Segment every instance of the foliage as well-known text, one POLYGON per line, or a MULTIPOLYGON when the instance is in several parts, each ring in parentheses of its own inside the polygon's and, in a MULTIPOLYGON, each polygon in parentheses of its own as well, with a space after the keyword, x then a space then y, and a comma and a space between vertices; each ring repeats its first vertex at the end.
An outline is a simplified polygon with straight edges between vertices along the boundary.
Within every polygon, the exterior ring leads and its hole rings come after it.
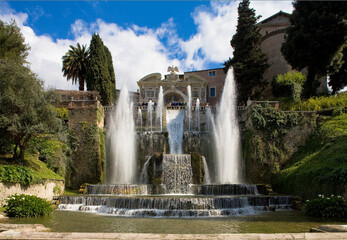
POLYGON ((250 116, 253 128, 247 130, 243 145, 246 162, 246 177, 249 182, 258 183, 269 183, 274 175, 278 173, 281 167, 287 162, 289 157, 293 152, 296 141, 291 140, 291 137, 288 138, 288 134, 292 136, 292 132, 298 131, 301 133, 302 129, 310 129, 311 127, 309 121, 300 114, 296 113, 286 113, 274 108, 266 102, 264 105, 257 105, 253 107, 250 116))
POLYGON ((34 217, 43 216, 47 214, 50 214, 53 210, 51 204, 44 199, 31 195, 17 194, 7 197, 5 209, 6 207, 5 213, 6 213, 8 217, 34 217))
POLYGON ((294 111, 318 111, 326 109, 342 109, 347 107, 347 93, 338 93, 340 94, 329 96, 313 97, 304 101, 303 101, 296 103, 285 104, 281 104, 283 110, 284 109, 294 111))
POLYGON ((347 202, 339 196, 330 195, 332 196, 330 197, 326 197, 323 195, 319 195, 319 197, 312 200, 307 200, 305 205, 304 207, 304 211, 305 215, 310 216, 326 219, 347 219, 347 202))
POLYGON ((14 159, 19 158, 24 162, 24 153, 31 138, 36 135, 44 132, 55 131, 61 127, 61 120, 55 117, 57 114, 54 107, 48 103, 41 83, 33 73, 28 68, 16 63, 0 60, 0 135, 2 136, 0 139, 0 145, 7 145, 14 144, 13 153, 14 159), (17 149, 19 149, 19 157, 18 153, 17 149))
POLYGON ((277 110, 267 103, 262 106, 258 105, 254 106, 251 113, 251 118, 253 126, 255 129, 267 132, 270 138, 275 138, 286 133, 287 129, 289 129, 299 124, 303 119, 303 117, 297 113, 284 113, 283 111, 277 110))
POLYGON ((291 101, 297 102, 301 100, 301 97, 302 87, 306 80, 306 76, 300 72, 289 72, 283 75, 281 74, 277 76, 276 77, 272 83, 272 90, 275 97, 286 97, 291 101))
POLYGON ((347 87, 347 42, 336 55, 337 57, 334 58, 335 62, 332 63, 329 69, 329 71, 330 79, 328 85, 333 89, 332 93, 335 94, 340 90, 342 90, 346 85, 347 87), (334 68, 336 69, 331 69, 334 68))
POLYGON ((262 52, 259 46, 261 42, 261 35, 259 32, 259 28, 257 25, 257 20, 261 17, 255 15, 255 10, 250 8, 249 9, 250 0, 244 0, 239 4, 238 11, 238 19, 237 30, 231 41, 231 44, 234 49, 233 58, 228 60, 224 65, 226 70, 231 66, 233 67, 238 89, 238 97, 241 102, 246 102, 249 97, 258 97, 265 88, 267 83, 263 78, 263 74, 268 67, 266 54, 262 52))
POLYGON ((25 60, 28 55, 28 52, 30 48, 25 42, 24 36, 21 34, 20 30, 14 21, 8 24, 0 20, 0 59, 2 59, 8 61, 13 61, 18 63, 21 64, 25 63, 25 60))
POLYGON ((281 50, 285 58, 292 67, 299 70, 307 67, 308 73, 307 80, 304 86, 304 96, 307 98, 315 94, 315 90, 318 84, 316 77, 325 75, 332 59, 343 43, 347 34, 347 29, 344 20, 346 18, 347 6, 347 2, 340 1, 340 2, 333 1, 329 2, 321 1, 295 1, 293 4, 294 10, 290 18, 291 26, 287 28, 287 35, 286 40, 283 44, 281 50))
POLYGON ((67 121, 68 119, 68 113, 69 113, 67 108, 56 108, 57 114, 58 112, 58 117, 62 120, 67 121))
POLYGON ((338 116, 323 117, 317 129, 306 142, 289 160, 287 164, 281 170, 273 184, 274 189, 282 193, 299 195, 304 199, 311 199, 321 192, 325 195, 335 194, 336 195, 344 192, 344 187, 347 182, 347 150, 346 146, 347 136, 347 114, 342 114, 338 116))
POLYGON ((109 105, 116 100, 115 79, 112 60, 111 54, 107 47, 103 43, 99 35, 95 34, 92 37, 90 45, 90 52, 87 71, 87 90, 97 90, 101 97, 101 102, 103 106, 109 105))
POLYGON ((30 151, 34 153, 39 153, 39 160, 45 163, 47 166, 49 168, 59 175, 65 177, 66 167, 69 163, 69 158, 71 151, 67 144, 64 143, 57 139, 56 135, 49 135, 45 134, 47 135, 43 135, 36 137, 32 138, 29 144, 30 151))
POLYGON ((89 50, 86 48, 86 44, 81 46, 78 42, 76 47, 70 45, 71 49, 62 57, 63 63, 62 72, 63 70, 64 77, 67 77, 67 81, 71 79, 73 84, 77 84, 78 81, 79 85, 79 90, 84 92, 84 88, 86 76, 88 65, 89 50))
POLYGON ((20 183, 24 185, 28 185, 32 183, 34 183, 35 179, 31 170, 26 167, 19 166, 15 166, 7 165, 9 166, 0 165, 0 182, 19 183, 20 183))

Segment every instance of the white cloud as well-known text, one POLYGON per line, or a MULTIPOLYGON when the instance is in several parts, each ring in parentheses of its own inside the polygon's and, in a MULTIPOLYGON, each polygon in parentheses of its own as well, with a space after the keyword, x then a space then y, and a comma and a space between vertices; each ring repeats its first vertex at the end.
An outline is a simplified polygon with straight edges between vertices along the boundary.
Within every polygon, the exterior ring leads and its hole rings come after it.
MULTIPOLYGON (((28 15, 23 13, 17 13, 6 4, 1 2, 0 9, 0 19, 6 22, 15 19, 31 49, 28 59, 34 72, 38 74, 40 78, 44 80, 46 87, 50 86, 60 89, 78 89, 78 85, 73 85, 64 78, 61 71, 62 65, 61 57, 69 50, 69 45, 76 45, 77 42, 89 45, 92 33, 99 33, 105 44, 110 50, 112 54, 116 76, 117 88, 121 88, 124 81, 130 90, 136 91, 138 80, 149 73, 159 72, 165 75, 168 65, 177 65, 181 71, 204 69, 212 62, 222 63, 232 55, 232 49, 229 42, 236 30, 238 1, 223 2, 213 1, 209 7, 195 9, 192 16, 198 32, 185 41, 178 37, 174 19, 171 18, 156 29, 134 25, 125 29, 114 23, 108 23, 100 19, 91 23, 78 19, 70 26, 73 39, 63 39, 53 40, 49 35, 38 35, 26 23, 28 15)), ((252 1, 250 6, 256 9, 256 14, 261 15, 265 18, 281 10, 288 12, 292 11, 291 1, 252 1)))

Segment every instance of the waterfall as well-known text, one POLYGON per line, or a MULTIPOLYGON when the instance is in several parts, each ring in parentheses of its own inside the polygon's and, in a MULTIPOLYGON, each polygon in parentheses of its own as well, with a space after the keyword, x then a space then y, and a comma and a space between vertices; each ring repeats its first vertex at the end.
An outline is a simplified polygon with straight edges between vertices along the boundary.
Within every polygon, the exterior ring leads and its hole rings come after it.
POLYGON ((240 135, 238 123, 236 106, 237 102, 236 87, 233 74, 233 69, 229 69, 225 82, 222 96, 219 108, 218 109, 216 121, 214 125, 214 135, 217 158, 216 166, 217 170, 216 179, 218 183, 241 183, 240 152, 240 135))
POLYGON ((211 111, 210 107, 206 107, 206 120, 205 131, 209 131, 210 130, 211 118, 211 111))
POLYGON ((182 110, 166 110, 166 116, 167 128, 169 135, 169 141, 170 153, 173 154, 182 154, 183 152, 182 146, 183 144, 184 116, 184 111, 182 110))
POLYGON ((257 212, 267 211, 271 208, 276 209, 290 209, 293 202, 293 198, 285 196, 252 196, 244 197, 240 196, 226 197, 163 197, 114 197, 96 196, 92 197, 88 196, 61 196, 58 210, 91 212, 103 214, 109 214, 114 216, 153 217, 209 217, 236 216, 253 214, 257 212))
POLYGON ((187 154, 163 154, 163 171, 162 175, 163 183, 167 189, 167 193, 182 194, 186 194, 190 192, 190 188, 189 184, 192 184, 192 178, 191 155, 187 154))
POLYGON ((202 158, 203 164, 204 176, 203 183, 206 184, 210 184, 211 182, 209 171, 208 166, 206 160, 207 159, 203 156, 201 156, 202 158))
POLYGON ((195 107, 196 115, 196 127, 197 131, 200 131, 200 101, 198 98, 196 101, 196 109, 195 107))
POLYGON ((148 108, 147 112, 148 114, 147 119, 149 120, 150 126, 150 130, 152 133, 152 129, 153 123, 152 124, 153 118, 153 106, 154 104, 151 99, 148 103, 148 108))
POLYGON ((135 124, 134 122, 132 105, 129 98, 128 90, 125 83, 123 85, 116 108, 110 115, 109 126, 106 134, 109 152, 109 158, 106 162, 106 182, 109 184, 118 184, 131 183, 135 182, 136 161, 135 154, 135 124))
POLYGON ((140 127, 140 131, 142 131, 142 111, 140 107, 138 110, 138 115, 137 120, 138 124, 140 127))
POLYGON ((151 159, 151 156, 149 156, 146 161, 141 172, 140 183, 143 184, 147 184, 148 182, 148 166, 151 159))
POLYGON ((159 123, 160 127, 160 131, 162 131, 163 121, 163 110, 164 106, 163 93, 163 89, 161 85, 160 88, 158 98, 156 110, 156 118, 159 123))
POLYGON ((188 98, 188 104, 187 102, 188 110, 188 131, 191 131, 191 122, 192 102, 191 90, 191 86, 189 84, 187 88, 188 98))

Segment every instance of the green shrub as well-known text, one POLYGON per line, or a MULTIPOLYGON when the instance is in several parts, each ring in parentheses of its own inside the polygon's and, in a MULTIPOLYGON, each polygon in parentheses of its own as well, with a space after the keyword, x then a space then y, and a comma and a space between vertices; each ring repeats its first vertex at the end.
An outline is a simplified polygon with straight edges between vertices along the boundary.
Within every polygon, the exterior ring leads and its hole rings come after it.
POLYGON ((57 114, 58 112, 58 117, 63 120, 66 121, 68 120, 68 109, 66 108, 56 108, 57 114))
POLYGON ((51 204, 44 199, 34 196, 30 195, 18 194, 14 194, 16 195, 9 196, 7 200, 6 199, 5 212, 8 217, 33 217, 42 216, 48 214, 50 214, 53 210, 51 204))
POLYGON ((302 88, 303 90, 303 85, 306 80, 306 76, 300 72, 291 72, 293 73, 288 72, 287 74, 281 75, 276 76, 272 83, 272 90, 275 97, 287 97, 289 101, 299 102, 301 98, 302 88))
POLYGON ((314 97, 309 99, 290 106, 286 109, 288 110, 297 111, 318 111, 328 109, 339 109, 339 111, 346 112, 347 102, 347 93, 339 93, 339 94, 326 97, 314 97))
POLYGON ((336 219, 338 218, 343 219, 347 219, 347 202, 339 196, 324 197, 324 195, 319 195, 319 197, 310 201, 308 199, 304 207, 304 211, 305 215, 310 216, 326 219, 336 219))
POLYGON ((20 183, 26 185, 28 185, 34 182, 34 178, 33 174, 31 170, 25 167, 7 165, 9 166, 0 166, 0 182, 5 182, 20 183))

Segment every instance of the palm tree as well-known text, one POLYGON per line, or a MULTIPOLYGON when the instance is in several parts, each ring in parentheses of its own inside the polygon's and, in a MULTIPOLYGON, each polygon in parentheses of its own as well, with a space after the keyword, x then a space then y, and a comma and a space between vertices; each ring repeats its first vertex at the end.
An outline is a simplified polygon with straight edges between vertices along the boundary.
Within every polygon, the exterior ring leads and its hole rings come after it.
POLYGON ((84 92, 84 88, 88 63, 89 49, 86 48, 86 44, 81 46, 78 42, 76 47, 70 45, 71 49, 62 57, 63 63, 62 72, 63 70, 64 77, 67 77, 67 80, 72 80, 72 84, 77 84, 78 81, 79 85, 79 90, 84 92))

